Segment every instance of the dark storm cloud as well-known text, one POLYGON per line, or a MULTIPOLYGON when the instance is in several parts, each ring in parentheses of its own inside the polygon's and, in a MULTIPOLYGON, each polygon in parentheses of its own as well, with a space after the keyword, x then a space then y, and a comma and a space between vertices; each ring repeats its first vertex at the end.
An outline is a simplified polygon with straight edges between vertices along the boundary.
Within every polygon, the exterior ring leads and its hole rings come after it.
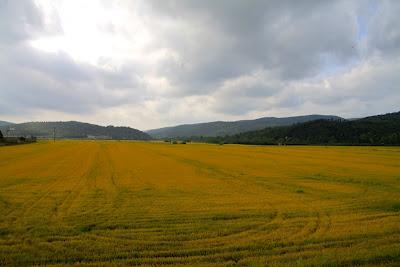
POLYGON ((221 81, 241 75, 250 73, 259 68, 273 72, 282 79, 301 79, 317 73, 324 63, 323 56, 328 54, 339 62, 345 63, 357 55, 353 48, 356 36, 356 26, 354 16, 345 9, 350 7, 344 2, 310 1, 216 1, 212 2, 204 1, 163 1, 161 4, 155 0, 154 8, 162 17, 166 17, 178 23, 165 31, 164 45, 173 49, 182 56, 180 64, 172 64, 168 62, 160 68, 160 73, 170 76, 177 85, 183 84, 183 90, 189 94, 201 93, 201 88, 207 93, 221 81), (200 85, 193 90, 187 89, 191 84, 200 85))

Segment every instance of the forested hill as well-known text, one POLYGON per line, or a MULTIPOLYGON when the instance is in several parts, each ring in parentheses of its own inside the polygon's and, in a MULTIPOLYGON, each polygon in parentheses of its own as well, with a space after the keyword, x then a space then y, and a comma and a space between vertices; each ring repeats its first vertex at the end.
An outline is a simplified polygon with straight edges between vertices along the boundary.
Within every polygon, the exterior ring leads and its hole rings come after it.
MULTIPOLYGON (((16 124, 12 125, 13 130, 11 135, 20 136, 24 136, 31 135, 39 137, 45 137, 49 138, 53 137, 53 129, 55 129, 57 138, 89 138, 112 139, 147 140, 152 139, 149 135, 139 130, 127 127, 120 127, 108 126, 106 127, 92 124, 73 121, 66 122, 32 122, 16 124)), ((5 134, 9 126, 1 126, 0 129, 5 134)))
POLYGON ((13 125, 13 123, 5 121, 0 121, 0 127, 4 126, 13 125))
POLYGON ((262 130, 248 132, 230 136, 213 138, 208 138, 207 141, 211 142, 249 144, 327 144, 350 145, 400 145, 400 112, 386 114, 368 117, 361 119, 349 121, 339 120, 317 120, 284 127, 280 127, 266 128, 262 130))
POLYGON ((252 120, 228 121, 219 121, 203 123, 181 125, 150 130, 146 132, 155 138, 187 138, 205 136, 205 137, 216 136, 221 136, 238 134, 238 133, 262 129, 266 127, 284 126, 320 119, 342 119, 336 116, 326 115, 307 115, 305 116, 285 117, 281 118, 271 117, 266 117, 252 120))

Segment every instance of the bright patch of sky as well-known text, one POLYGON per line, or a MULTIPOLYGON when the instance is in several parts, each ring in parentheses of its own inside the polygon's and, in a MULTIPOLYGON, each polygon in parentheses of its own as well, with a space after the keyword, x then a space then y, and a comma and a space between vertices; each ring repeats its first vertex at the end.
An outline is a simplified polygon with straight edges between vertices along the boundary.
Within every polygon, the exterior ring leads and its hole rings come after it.
POLYGON ((27 1, 0 1, 0 67, 4 73, 0 78, 0 120, 18 121, 33 120, 82 120, 106 125, 111 124, 127 125, 141 129, 146 129, 181 123, 192 123, 200 121, 245 119, 263 116, 288 116, 315 113, 334 114, 345 117, 358 117, 397 110, 400 102, 400 91, 392 86, 399 83, 400 61, 400 1, 391 0, 327 1, 236 1, 118 0, 27 0, 27 1))

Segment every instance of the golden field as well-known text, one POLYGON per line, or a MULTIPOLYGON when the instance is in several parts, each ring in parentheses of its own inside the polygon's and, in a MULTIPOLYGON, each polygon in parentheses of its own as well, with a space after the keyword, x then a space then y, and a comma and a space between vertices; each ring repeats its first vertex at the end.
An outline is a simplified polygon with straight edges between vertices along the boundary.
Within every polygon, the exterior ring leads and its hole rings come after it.
POLYGON ((400 147, 299 147, 181 144, 104 141, 58 141, 16 146, 0 147, 0 265, 11 266, 41 265, 56 266, 76 265, 81 266, 171 265, 192 266, 349 266, 354 265, 377 266, 400 266, 400 147))

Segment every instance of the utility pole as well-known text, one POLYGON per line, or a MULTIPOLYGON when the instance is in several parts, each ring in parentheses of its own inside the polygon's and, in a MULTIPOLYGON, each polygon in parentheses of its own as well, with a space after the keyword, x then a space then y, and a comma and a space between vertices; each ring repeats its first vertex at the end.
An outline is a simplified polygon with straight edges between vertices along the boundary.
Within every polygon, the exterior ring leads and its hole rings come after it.
POLYGON ((55 143, 56 137, 56 127, 54 127, 53 130, 53 140, 55 143))

